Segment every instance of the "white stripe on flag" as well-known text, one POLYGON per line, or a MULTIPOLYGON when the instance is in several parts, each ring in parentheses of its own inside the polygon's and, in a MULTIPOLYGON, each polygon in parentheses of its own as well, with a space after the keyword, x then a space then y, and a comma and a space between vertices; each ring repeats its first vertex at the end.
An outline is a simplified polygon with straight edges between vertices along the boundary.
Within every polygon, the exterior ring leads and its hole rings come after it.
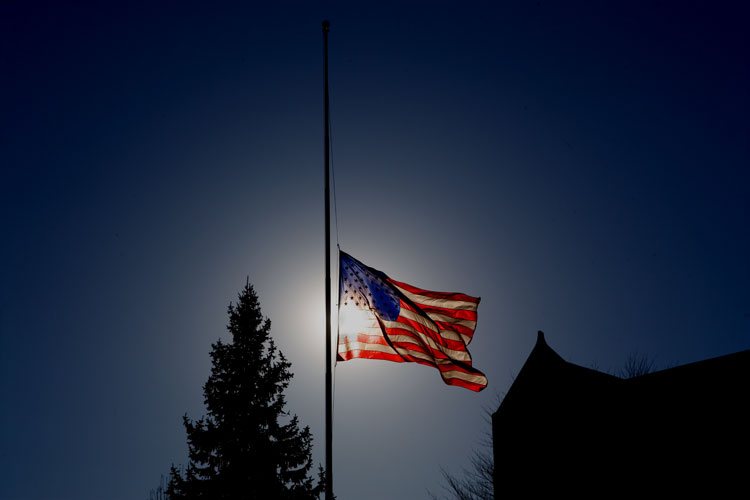
POLYGON ((471 374, 459 371, 441 371, 441 375, 446 379, 454 378, 459 379, 466 381, 475 383, 481 385, 487 385, 487 380, 485 376, 476 374, 471 374))
MULTIPOLYGON (((402 323, 383 321, 387 328, 391 328, 408 330, 418 335, 421 340, 428 345, 430 349, 441 352, 454 360, 465 361, 471 361, 469 354, 465 351, 458 351, 436 344, 434 340, 417 331, 410 326, 402 323)), ((409 335, 389 334, 388 337, 392 342, 405 342, 417 345, 421 345, 414 337, 409 335)))
POLYGON ((339 343, 339 352, 346 352, 358 350, 371 351, 381 352, 391 354, 395 354, 393 349, 390 346, 381 344, 360 342, 358 341, 351 341, 344 343, 339 343))
POLYGON ((425 312, 431 320, 436 321, 464 326, 473 330, 476 328, 476 321, 456 318, 454 318, 433 312, 429 311, 425 311, 425 312))
POLYGON ((462 301, 436 298, 412 293, 392 283, 390 283, 412 301, 417 304, 435 307, 439 307, 449 309, 459 309, 463 310, 476 311, 478 307, 478 304, 474 302, 462 301))
POLYGON ((439 328, 434 322, 420 314, 402 307, 400 312, 400 316, 413 321, 422 325, 426 328, 437 334, 439 332, 439 328))

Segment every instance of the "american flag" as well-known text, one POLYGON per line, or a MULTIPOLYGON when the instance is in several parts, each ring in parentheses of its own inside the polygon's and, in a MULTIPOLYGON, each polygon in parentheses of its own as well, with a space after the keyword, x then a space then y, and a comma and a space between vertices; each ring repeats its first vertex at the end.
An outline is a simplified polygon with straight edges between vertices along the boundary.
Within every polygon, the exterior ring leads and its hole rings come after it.
POLYGON ((476 325, 477 309, 480 299, 463 294, 427 291, 392 279, 380 271, 369 267, 344 252, 340 252, 339 323, 338 360, 342 361, 358 358, 380 359, 398 362, 415 362, 437 368, 446 384, 461 386, 478 392, 488 385, 485 375, 472 367, 472 361, 466 346, 471 342, 476 325))

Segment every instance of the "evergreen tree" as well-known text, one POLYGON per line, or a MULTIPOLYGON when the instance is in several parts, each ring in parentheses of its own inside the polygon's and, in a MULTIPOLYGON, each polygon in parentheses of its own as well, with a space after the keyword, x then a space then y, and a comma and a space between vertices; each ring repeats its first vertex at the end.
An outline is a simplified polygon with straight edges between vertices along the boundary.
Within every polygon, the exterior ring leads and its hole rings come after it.
POLYGON ((235 306, 230 303, 228 329, 232 337, 232 343, 224 343, 220 340, 213 344, 211 352, 212 368, 210 377, 204 386, 204 401, 208 414, 196 421, 183 417, 189 448, 189 463, 183 471, 172 466, 167 491, 170 499, 309 499, 318 498, 324 481, 314 482, 310 475, 312 464, 311 450, 312 438, 308 427, 300 429, 297 416, 286 413, 284 393, 293 374, 289 371, 291 365, 276 347, 270 335, 270 320, 263 318, 256 293, 248 281, 235 306))

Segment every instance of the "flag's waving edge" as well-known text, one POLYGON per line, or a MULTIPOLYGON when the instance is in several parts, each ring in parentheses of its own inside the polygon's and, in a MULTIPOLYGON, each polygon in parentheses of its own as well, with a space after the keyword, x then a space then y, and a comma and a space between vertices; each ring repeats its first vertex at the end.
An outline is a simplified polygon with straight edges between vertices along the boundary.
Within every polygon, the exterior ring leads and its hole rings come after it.
POLYGON ((461 386, 477 392, 488 385, 485 375, 473 368, 467 345, 471 342, 476 326, 479 298, 463 294, 428 291, 391 279, 383 273, 367 266, 344 252, 340 252, 338 360, 343 361, 355 358, 382 359, 397 362, 415 362, 437 368, 446 384, 461 386))

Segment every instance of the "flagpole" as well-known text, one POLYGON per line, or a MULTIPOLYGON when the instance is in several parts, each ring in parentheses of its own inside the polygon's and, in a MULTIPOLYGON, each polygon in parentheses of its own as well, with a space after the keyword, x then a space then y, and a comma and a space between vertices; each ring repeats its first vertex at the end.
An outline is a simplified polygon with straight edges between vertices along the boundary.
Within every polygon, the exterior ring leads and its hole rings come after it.
POLYGON ((325 161, 325 240, 325 304, 326 318, 325 347, 326 351, 325 362, 326 410, 326 457, 325 500, 333 500, 332 481, 332 389, 331 344, 331 270, 330 225, 330 182, 329 178, 330 166, 329 108, 328 75, 328 34, 331 23, 327 20, 323 20, 322 25, 324 44, 324 91, 325 125, 324 151, 325 161))

